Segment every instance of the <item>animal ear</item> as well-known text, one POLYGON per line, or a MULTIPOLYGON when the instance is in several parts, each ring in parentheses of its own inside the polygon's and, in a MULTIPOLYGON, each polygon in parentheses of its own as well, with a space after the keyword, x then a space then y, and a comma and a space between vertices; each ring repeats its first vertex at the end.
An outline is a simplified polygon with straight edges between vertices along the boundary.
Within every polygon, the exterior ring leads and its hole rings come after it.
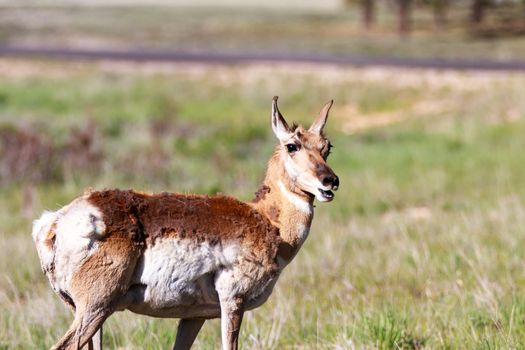
POLYGON ((278 108, 277 104, 278 96, 274 96, 272 103, 272 129, 274 133, 279 140, 283 142, 287 140, 291 137, 291 132, 287 123, 281 114, 278 108))
POLYGON ((327 121, 329 111, 333 104, 333 100, 331 100, 327 103, 326 103, 319 113, 319 114, 311 126, 310 125, 309 131, 314 133, 321 134, 325 125, 327 121))

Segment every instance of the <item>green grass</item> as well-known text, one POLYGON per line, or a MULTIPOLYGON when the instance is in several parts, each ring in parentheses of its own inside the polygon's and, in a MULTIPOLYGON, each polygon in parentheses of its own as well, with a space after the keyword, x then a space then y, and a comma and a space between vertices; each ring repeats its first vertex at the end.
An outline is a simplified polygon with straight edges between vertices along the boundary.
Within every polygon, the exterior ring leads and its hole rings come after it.
MULTIPOLYGON (((523 153, 525 142, 525 104, 522 93, 525 75, 315 68, 306 66, 244 67, 142 66, 127 64, 97 65, 6 61, 0 72, 0 129, 13 133, 25 131, 43 138, 56 154, 54 176, 28 184, 28 177, 0 178, 0 251, 0 286, 0 349, 48 348, 65 332, 71 317, 43 276, 30 235, 31 221, 44 209, 57 209, 87 188, 113 187, 207 193, 225 192, 249 200, 262 179, 266 161, 276 143, 269 124, 270 97, 280 95, 280 107, 287 119, 308 123, 326 100, 336 99, 327 130, 335 147, 329 161, 342 183, 333 203, 316 205, 316 216, 310 237, 294 262, 286 269, 268 303, 246 315, 240 344, 244 348, 369 349, 516 349, 525 347, 525 277, 522 271, 525 259, 525 171, 523 153), (75 144, 71 138, 84 131, 92 137, 91 151, 101 159, 75 164, 75 157, 88 157, 84 151, 69 155, 62 150, 75 144), (376 120, 386 120, 383 126, 373 127, 376 120)), ((104 341, 109 348, 168 349, 175 337, 176 320, 160 320, 124 313, 114 315, 107 323, 104 341)), ((216 349, 219 343, 219 321, 206 322, 195 348, 216 349)), ((9 165, 3 152, 14 150, 0 147, 0 170, 9 165)))

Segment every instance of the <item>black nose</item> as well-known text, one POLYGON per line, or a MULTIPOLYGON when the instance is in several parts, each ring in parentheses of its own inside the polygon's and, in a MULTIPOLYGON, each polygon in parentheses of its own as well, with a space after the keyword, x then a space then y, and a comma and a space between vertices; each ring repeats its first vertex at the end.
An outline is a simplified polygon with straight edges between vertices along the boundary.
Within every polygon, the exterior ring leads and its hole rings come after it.
POLYGON ((329 186, 331 185, 333 189, 337 189, 339 185, 339 181, 338 177, 332 174, 328 174, 330 175, 325 175, 322 180, 322 184, 325 186, 329 186))

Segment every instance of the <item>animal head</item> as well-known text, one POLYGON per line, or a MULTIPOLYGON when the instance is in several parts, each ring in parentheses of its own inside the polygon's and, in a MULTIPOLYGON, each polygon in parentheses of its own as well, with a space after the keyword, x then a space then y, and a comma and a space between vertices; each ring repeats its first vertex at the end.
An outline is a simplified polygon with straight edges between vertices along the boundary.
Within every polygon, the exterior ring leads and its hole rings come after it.
POLYGON ((333 101, 328 102, 321 110, 311 126, 307 130, 300 126, 294 126, 290 127, 278 109, 277 101, 278 97, 273 97, 272 110, 272 128, 275 135, 278 139, 280 143, 279 148, 280 158, 282 159, 286 173, 289 177, 293 185, 300 190, 313 196, 320 201, 325 202, 331 201, 334 197, 333 191, 337 190, 339 186, 339 179, 333 171, 327 164, 327 159, 330 153, 332 146, 323 131, 333 101))

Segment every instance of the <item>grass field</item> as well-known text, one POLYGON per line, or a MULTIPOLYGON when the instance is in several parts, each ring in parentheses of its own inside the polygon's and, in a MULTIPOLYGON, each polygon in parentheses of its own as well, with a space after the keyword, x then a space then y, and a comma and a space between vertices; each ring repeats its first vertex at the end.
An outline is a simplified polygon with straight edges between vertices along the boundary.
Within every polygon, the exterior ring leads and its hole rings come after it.
MULTIPOLYGON (((44 209, 57 209, 87 188, 121 187, 145 190, 232 194, 248 201, 262 179, 266 161, 276 143, 270 129, 269 112, 271 97, 279 94, 281 109, 288 119, 308 123, 325 101, 333 97, 336 102, 328 124, 328 133, 335 147, 329 161, 342 183, 333 203, 318 204, 311 235, 295 261, 286 269, 267 305, 247 314, 242 330, 241 347, 247 349, 517 349, 525 347, 525 155, 524 75, 390 70, 360 70, 300 65, 217 67, 211 66, 56 63, 1 60, 0 71, 0 251, 0 349, 49 348, 65 331, 72 317, 53 292, 41 271, 30 235, 32 220, 44 209)), ((177 320, 160 320, 124 313, 114 315, 107 323, 104 342, 111 349, 168 349, 174 340, 177 320)), ((219 345, 219 321, 207 321, 197 341, 197 349, 216 349, 219 345)))

